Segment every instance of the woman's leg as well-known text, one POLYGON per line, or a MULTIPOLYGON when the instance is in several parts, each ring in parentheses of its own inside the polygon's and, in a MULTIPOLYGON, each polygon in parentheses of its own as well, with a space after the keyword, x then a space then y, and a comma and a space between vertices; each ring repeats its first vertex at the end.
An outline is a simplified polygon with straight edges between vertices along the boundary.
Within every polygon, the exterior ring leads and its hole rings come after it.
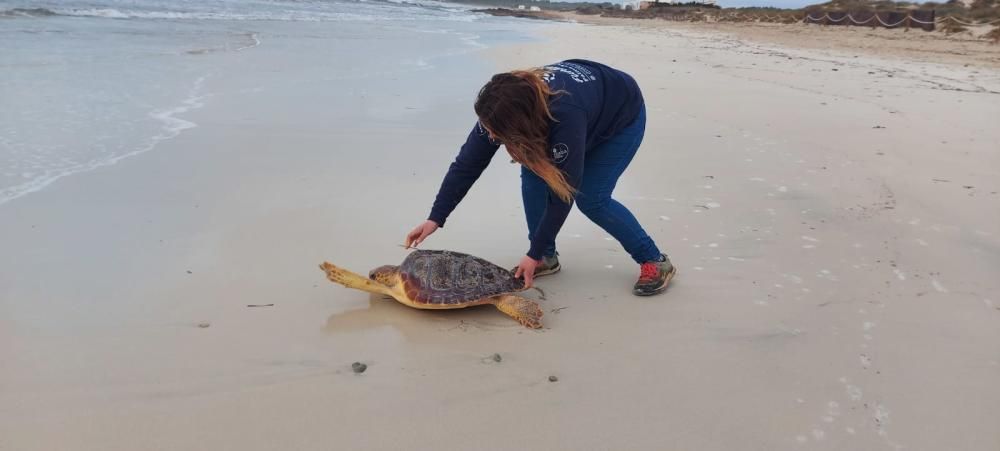
MULTIPOLYGON (((522 166, 521 172, 522 186, 522 198, 529 234, 529 241, 533 239, 533 235, 541 220, 545 212, 549 194, 549 190, 547 184, 539 177, 527 168, 522 166)), ((556 250, 554 245, 550 248, 545 250, 544 256, 552 256, 556 255, 556 250)))
POLYGON ((620 242, 623 247, 637 263, 659 261, 662 254, 653 241, 627 208, 612 198, 611 195, 619 178, 630 163, 643 139, 645 126, 645 108, 632 124, 598 147, 587 153, 585 163, 583 180, 576 196, 576 203, 581 212, 620 242))

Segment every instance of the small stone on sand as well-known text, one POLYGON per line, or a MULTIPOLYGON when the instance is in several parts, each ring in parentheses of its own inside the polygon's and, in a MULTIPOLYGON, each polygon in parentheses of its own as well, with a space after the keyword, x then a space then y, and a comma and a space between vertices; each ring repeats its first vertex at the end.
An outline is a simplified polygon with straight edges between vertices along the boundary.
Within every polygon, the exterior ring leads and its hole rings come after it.
POLYGON ((553 375, 548 377, 549 382, 556 382, 558 381, 558 377, 557 377, 553 375))
POLYGON ((502 360, 502 358, 500 354, 499 353, 495 353, 492 357, 493 361, 497 362, 501 362, 502 360))
POLYGON ((363 363, 358 362, 354 362, 352 365, 352 369, 354 372, 359 374, 364 372, 367 368, 367 365, 363 363))
POLYGON ((208 322, 201 322, 197 324, 197 327, 202 328, 206 328, 210 327, 210 323, 208 322))

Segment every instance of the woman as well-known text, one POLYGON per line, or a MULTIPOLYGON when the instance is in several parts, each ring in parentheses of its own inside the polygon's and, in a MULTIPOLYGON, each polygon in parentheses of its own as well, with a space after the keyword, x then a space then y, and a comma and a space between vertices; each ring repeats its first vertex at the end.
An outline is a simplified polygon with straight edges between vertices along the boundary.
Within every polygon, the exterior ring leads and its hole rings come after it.
POLYGON ((474 107, 478 120, 445 177, 428 218, 409 233, 405 240, 407 247, 418 245, 441 226, 488 165, 502 143, 513 160, 522 165, 522 196, 529 234, 530 248, 515 269, 515 276, 524 278, 527 285, 532 285, 534 277, 555 273, 560 269, 555 244, 556 237, 575 201, 581 212, 616 239, 640 266, 640 276, 633 289, 634 295, 647 296, 663 291, 676 271, 668 259, 657 247, 627 208, 610 197, 616 183, 634 156, 643 138, 645 125, 645 106, 639 87, 628 74, 595 62, 583 60, 568 60, 542 68, 496 74, 480 91, 474 107))

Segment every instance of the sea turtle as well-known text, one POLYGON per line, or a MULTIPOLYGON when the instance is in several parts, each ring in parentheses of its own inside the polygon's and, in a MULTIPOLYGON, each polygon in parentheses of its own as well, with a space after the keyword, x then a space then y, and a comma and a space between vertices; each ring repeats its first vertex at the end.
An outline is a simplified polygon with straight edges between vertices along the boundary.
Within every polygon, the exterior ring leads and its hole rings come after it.
POLYGON ((385 265, 372 270, 367 278, 326 262, 319 265, 330 280, 346 287, 390 296, 405 305, 420 309, 454 309, 487 304, 491 304, 529 328, 540 328, 543 312, 536 302, 511 294, 525 290, 524 281, 514 277, 511 272, 487 261, 467 254, 438 250, 417 250, 410 253, 399 266, 385 265))

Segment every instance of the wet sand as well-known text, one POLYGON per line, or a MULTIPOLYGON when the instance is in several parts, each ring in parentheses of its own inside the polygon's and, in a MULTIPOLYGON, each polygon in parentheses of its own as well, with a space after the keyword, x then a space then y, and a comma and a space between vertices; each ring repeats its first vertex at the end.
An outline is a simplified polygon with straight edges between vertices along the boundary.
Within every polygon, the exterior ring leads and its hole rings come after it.
MULTIPOLYGON (((68 180, 0 209, 0 360, 0 449, 566 449, 995 449, 1000 443, 1000 281, 1000 153, 1000 74, 996 70, 775 46, 712 32, 551 24, 540 41, 491 49, 479 54, 480 65, 457 73, 444 66, 410 81, 453 76, 453 90, 352 111, 389 118, 360 127, 337 127, 337 112, 321 114, 311 101, 321 84, 217 102, 191 115, 200 126, 142 157, 68 180), (405 257, 397 242, 427 211, 441 177, 471 124, 471 96, 491 72, 574 57, 595 58, 633 73, 645 92, 649 116, 646 141, 616 191, 680 268, 667 293, 643 300, 628 293, 638 270, 616 243, 574 211, 558 239, 564 270, 538 282, 546 290, 544 330, 528 331, 490 307, 456 311, 420 311, 329 283, 315 266, 324 259, 359 272, 405 257), (355 360, 369 365, 362 375, 351 371, 355 360)), ((466 251, 509 266, 527 249, 516 167, 499 156, 446 225, 425 246, 466 251)))

